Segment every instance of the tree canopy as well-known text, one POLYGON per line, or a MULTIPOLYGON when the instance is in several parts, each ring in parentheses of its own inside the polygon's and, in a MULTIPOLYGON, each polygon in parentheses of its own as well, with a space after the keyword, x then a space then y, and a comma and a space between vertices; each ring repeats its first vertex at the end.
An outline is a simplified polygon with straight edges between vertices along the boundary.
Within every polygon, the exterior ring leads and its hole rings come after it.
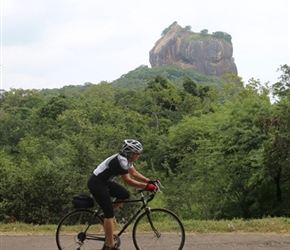
POLYGON ((172 73, 177 76, 157 74, 146 78, 144 73, 147 69, 143 67, 131 73, 127 82, 121 78, 122 88, 116 83, 102 82, 98 84, 87 83, 82 86, 70 86, 59 89, 30 90, 14 89, 3 92, 0 101, 0 218, 1 222, 54 223, 60 219, 60 215, 71 209, 71 198, 76 193, 88 193, 87 181, 94 168, 106 157, 118 151, 124 139, 133 138, 141 141, 144 147, 144 152, 135 165, 137 169, 147 175, 161 180, 165 187, 164 192, 158 203, 175 211, 184 219, 207 219, 258 218, 266 216, 289 216, 290 174, 290 102, 289 87, 290 71, 288 65, 282 65, 280 69, 281 75, 278 82, 269 87, 254 79, 245 85, 239 77, 230 75, 224 77, 219 84, 209 84, 208 80, 203 81, 189 75, 182 78, 172 68, 172 73), (142 81, 143 87, 131 88, 123 87, 139 77, 142 81))

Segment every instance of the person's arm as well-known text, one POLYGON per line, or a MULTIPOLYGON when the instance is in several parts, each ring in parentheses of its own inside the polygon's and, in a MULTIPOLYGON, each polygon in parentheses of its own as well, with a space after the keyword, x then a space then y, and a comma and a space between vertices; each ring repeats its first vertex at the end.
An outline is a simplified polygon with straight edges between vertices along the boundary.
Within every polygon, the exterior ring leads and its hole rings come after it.
POLYGON ((121 175, 122 180, 127 184, 130 186, 138 188, 146 188, 147 184, 148 183, 143 183, 135 180, 131 178, 129 173, 127 174, 121 175))
POLYGON ((128 170, 130 175, 134 177, 136 179, 142 182, 145 182, 146 183, 150 181, 150 179, 146 177, 137 171, 134 166, 130 167, 128 170))

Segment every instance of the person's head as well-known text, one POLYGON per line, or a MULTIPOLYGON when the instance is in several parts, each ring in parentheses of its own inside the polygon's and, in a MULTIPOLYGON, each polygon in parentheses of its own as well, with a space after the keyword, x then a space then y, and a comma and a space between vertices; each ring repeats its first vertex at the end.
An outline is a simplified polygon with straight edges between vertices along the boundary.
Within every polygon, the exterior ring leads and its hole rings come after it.
POLYGON ((121 151, 122 154, 126 155, 126 156, 131 158, 132 157, 135 155, 139 156, 141 153, 143 149, 142 145, 139 141, 132 139, 125 139, 121 151))

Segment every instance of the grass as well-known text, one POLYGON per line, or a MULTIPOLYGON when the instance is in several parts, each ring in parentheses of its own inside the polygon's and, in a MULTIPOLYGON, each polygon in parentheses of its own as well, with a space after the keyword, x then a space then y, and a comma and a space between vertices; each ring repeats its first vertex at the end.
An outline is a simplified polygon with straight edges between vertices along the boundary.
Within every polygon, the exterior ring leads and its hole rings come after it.
POLYGON ((209 34, 205 35, 202 35, 198 33, 194 33, 196 34, 192 34, 186 37, 185 36, 185 41, 190 42, 188 41, 197 40, 203 40, 201 41, 207 40, 211 40, 215 39, 218 40, 218 39, 209 34))
MULTIPOLYGON (((183 221, 184 226, 187 233, 209 234, 210 233, 263 233, 261 234, 270 233, 286 235, 290 235, 290 218, 264 218, 266 219, 244 220, 228 220, 216 221, 210 220, 208 221, 190 220, 183 221)), ((20 223, 13 223, 9 224, 0 224, 0 234, 5 235, 50 235, 55 234, 56 229, 57 225, 36 225, 20 223)))
POLYGON ((54 234, 56 230, 57 225, 36 225, 21 223, 11 223, 7 224, 0 224, 0 235, 23 235, 46 235, 54 234))
POLYGON ((283 234, 290 235, 290 218, 264 218, 266 219, 244 220, 240 219, 234 220, 210 221, 184 221, 184 225, 187 232, 198 233, 264 233, 268 233, 283 234))

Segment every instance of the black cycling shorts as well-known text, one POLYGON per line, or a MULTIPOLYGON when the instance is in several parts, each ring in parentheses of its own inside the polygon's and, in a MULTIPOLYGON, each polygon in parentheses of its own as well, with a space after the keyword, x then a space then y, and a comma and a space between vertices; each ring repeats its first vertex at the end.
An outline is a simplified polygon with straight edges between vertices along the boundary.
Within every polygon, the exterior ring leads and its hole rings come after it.
POLYGON ((105 218, 113 218, 114 216, 114 212, 111 197, 118 198, 116 199, 124 200, 129 199, 130 194, 129 191, 122 186, 117 183, 110 181, 105 182, 93 174, 92 175, 89 179, 88 183, 88 187, 91 193, 98 204, 104 213, 105 218))

